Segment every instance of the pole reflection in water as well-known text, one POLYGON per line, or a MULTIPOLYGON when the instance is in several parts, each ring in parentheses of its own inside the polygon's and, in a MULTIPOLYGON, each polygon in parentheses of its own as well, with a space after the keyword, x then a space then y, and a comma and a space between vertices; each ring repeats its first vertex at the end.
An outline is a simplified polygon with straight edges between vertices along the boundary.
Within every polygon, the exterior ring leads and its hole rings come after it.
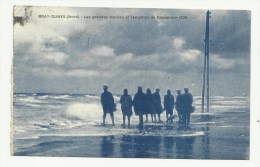
POLYGON ((209 125, 207 122, 206 127, 203 127, 202 130, 202 132, 203 130, 205 135, 202 137, 202 141, 203 145, 202 147, 203 151, 203 155, 204 157, 202 158, 209 159, 210 157, 210 151, 209 144, 210 146, 209 131, 209 125))
POLYGON ((104 136, 102 137, 101 150, 101 156, 104 157, 112 157, 114 153, 115 138, 114 135, 110 135, 112 136, 104 136))

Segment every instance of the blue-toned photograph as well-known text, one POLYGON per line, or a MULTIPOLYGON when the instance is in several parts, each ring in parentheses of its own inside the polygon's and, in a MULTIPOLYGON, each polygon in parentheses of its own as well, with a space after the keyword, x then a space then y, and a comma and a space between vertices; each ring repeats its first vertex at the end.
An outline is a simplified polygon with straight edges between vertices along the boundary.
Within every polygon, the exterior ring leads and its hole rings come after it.
POLYGON ((188 159, 223 160, 250 160, 250 65, 251 11, 243 10, 219 10, 135 8, 100 8, 80 7, 14 6, 13 11, 13 95, 11 144, 13 156, 72 157, 123 158, 188 159))

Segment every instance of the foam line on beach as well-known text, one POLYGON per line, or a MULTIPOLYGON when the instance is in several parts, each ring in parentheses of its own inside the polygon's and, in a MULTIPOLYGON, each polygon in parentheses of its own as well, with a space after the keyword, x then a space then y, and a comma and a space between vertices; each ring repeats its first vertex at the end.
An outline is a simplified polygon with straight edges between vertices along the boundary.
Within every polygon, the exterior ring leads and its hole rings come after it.
POLYGON ((110 136, 126 135, 133 136, 148 136, 146 137, 153 136, 170 137, 192 137, 201 136, 205 135, 204 132, 200 131, 197 131, 192 133, 187 133, 181 132, 183 133, 164 134, 157 134, 149 133, 145 134, 141 133, 100 133, 84 134, 50 134, 40 135, 37 137, 89 137, 93 136, 93 137, 110 136))

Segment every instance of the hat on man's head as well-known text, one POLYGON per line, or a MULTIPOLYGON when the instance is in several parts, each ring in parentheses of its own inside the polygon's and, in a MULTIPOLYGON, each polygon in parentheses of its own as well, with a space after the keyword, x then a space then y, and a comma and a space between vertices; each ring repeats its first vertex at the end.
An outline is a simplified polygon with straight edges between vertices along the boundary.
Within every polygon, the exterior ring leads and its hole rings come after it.
POLYGON ((184 91, 189 91, 189 89, 188 88, 184 88, 184 91))
POLYGON ((151 93, 151 89, 149 88, 147 88, 146 92, 149 93, 151 93))
POLYGON ((160 89, 158 88, 156 88, 156 91, 160 91, 160 89))
POLYGON ((138 89, 142 89, 142 86, 138 86, 138 89))
POLYGON ((104 84, 103 89, 108 89, 108 87, 109 86, 105 85, 104 84))

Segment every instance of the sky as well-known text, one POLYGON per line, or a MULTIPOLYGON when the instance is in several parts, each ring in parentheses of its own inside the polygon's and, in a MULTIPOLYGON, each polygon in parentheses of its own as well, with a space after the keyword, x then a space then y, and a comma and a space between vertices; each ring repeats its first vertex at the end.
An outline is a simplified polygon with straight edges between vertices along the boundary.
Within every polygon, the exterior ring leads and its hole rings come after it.
MULTIPOLYGON (((41 7, 31 7, 26 11, 29 17, 25 21, 25 6, 15 6, 14 11, 14 17, 22 17, 22 21, 14 22, 14 56, 13 60, 14 74, 14 93, 64 93, 101 94, 103 85, 108 85, 110 91, 114 94, 122 94, 124 88, 128 89, 130 94, 135 94, 138 85, 145 89, 149 88, 154 92, 156 88, 161 89, 161 93, 165 94, 167 89, 174 91, 188 87, 191 93, 197 96, 201 95, 204 53, 204 43, 206 10, 148 9, 96 8, 41 7), (53 18, 51 17, 64 14, 65 18, 53 18), (79 18, 67 18, 67 16, 79 16, 79 18), (163 19, 164 15, 175 19, 163 19), (98 19, 94 16, 106 16, 98 19), (184 15, 184 20, 178 17, 184 15), (42 18, 49 14, 49 18, 42 18), (113 16, 119 16, 124 18, 117 18, 113 16)), ((251 19, 250 11, 234 10, 212 10, 210 21, 210 95, 219 96, 249 96, 250 92, 250 25, 251 19)))

